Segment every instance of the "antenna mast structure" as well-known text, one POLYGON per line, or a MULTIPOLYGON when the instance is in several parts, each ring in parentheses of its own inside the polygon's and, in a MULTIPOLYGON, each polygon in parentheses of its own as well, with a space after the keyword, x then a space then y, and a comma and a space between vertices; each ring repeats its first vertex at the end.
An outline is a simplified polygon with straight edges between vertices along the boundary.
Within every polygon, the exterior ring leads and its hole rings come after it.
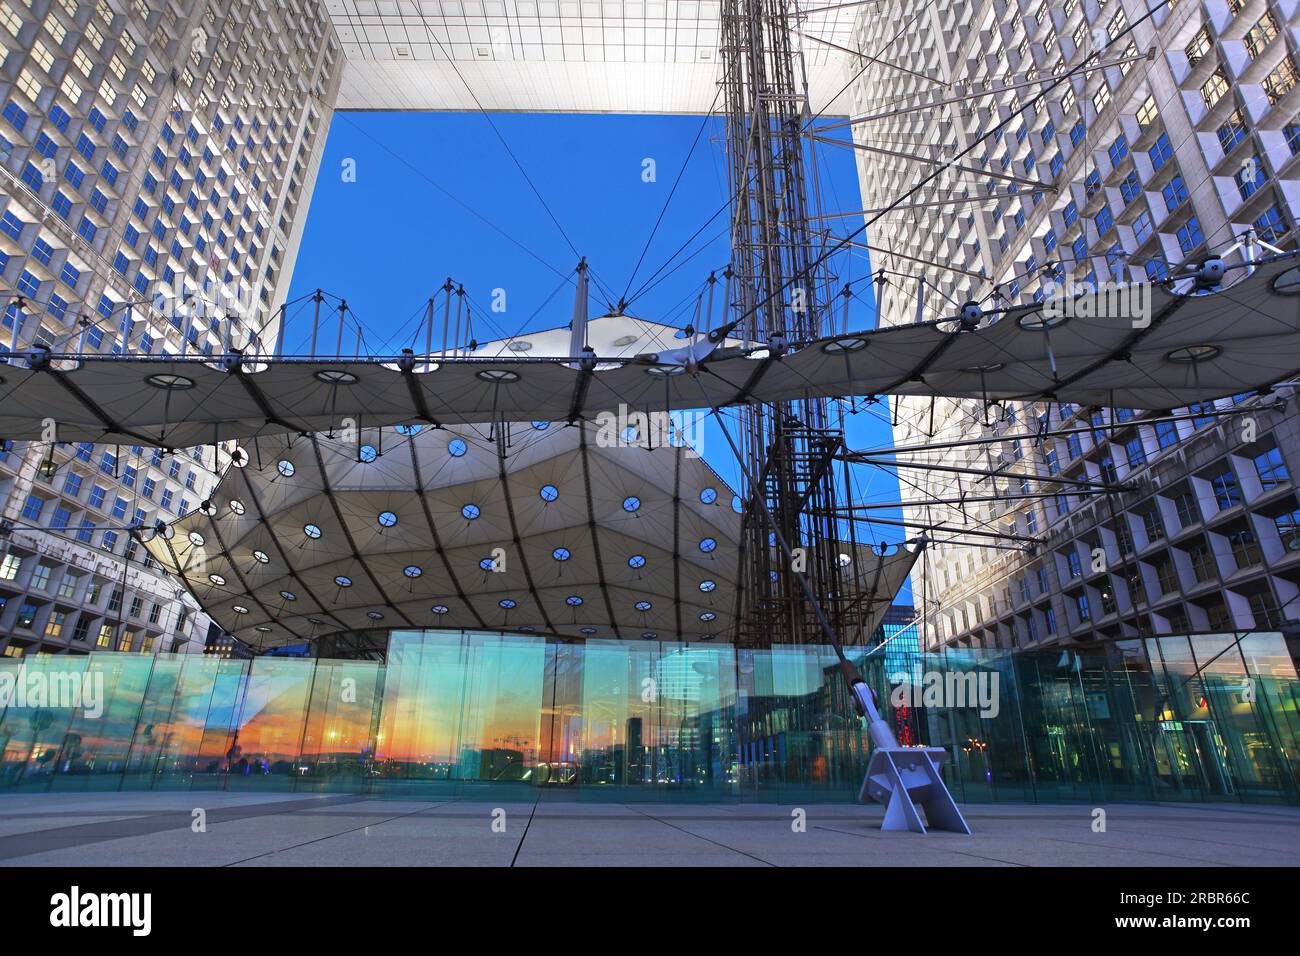
POLYGON ((842 424, 826 399, 810 399, 765 405, 744 401, 746 392, 778 361, 786 343, 832 334, 830 277, 819 260, 821 248, 809 229, 810 205, 804 153, 805 128, 811 117, 802 57, 792 25, 789 0, 721 0, 722 93, 726 119, 726 147, 732 199, 732 258, 727 291, 731 320, 741 320, 735 334, 751 342, 770 345, 767 357, 759 358, 736 398, 740 405, 739 445, 746 477, 736 617, 739 646, 766 646, 776 643, 822 643, 824 639, 813 608, 774 539, 776 529, 793 550, 842 643, 858 643, 871 635, 856 635, 854 625, 867 608, 851 594, 856 561, 841 566, 841 537, 854 554, 854 531, 839 535, 836 455, 843 446, 842 424))

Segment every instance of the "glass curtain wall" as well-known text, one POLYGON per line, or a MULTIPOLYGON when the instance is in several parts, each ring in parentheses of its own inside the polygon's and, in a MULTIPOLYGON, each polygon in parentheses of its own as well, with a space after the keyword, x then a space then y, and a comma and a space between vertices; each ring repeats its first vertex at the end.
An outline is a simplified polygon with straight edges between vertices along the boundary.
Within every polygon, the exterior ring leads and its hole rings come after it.
MULTIPOLYGON (((393 631, 386 663, 263 657, 251 661, 109 653, 0 660, 0 790, 267 789, 400 793, 429 788, 466 793, 504 785, 615 799, 852 800, 870 753, 830 648, 810 645, 741 650, 730 645, 616 641, 561 642, 523 635, 475 632, 393 631)), ((915 649, 913 632, 879 647, 854 652, 900 742, 946 747, 948 782, 960 802, 1162 801, 1300 802, 1300 684, 1283 638, 1277 633, 1176 636, 1023 652, 915 649)))

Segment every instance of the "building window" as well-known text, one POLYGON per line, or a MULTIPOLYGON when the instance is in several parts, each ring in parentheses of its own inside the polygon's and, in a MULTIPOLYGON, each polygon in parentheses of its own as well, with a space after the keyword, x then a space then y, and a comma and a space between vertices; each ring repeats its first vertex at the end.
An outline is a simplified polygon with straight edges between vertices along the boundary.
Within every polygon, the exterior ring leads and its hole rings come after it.
POLYGON ((1278 516, 1273 519, 1278 533, 1284 547, 1290 551, 1300 551, 1300 508, 1278 516))
POLYGON ((1153 508, 1140 514, 1144 532, 1149 543, 1155 542, 1164 538, 1165 534, 1163 525, 1158 510, 1153 508))
POLYGON ((1234 110, 1221 125, 1217 128, 1216 132, 1224 156, 1228 155, 1247 136, 1247 128, 1239 111, 1234 110))
POLYGON ((38 609, 34 603, 25 600, 20 606, 15 622, 15 627, 29 630, 33 628, 36 613, 38 609))
POLYGON ((1217 572, 1217 568, 1212 553, 1207 545, 1202 540, 1192 548, 1189 554, 1194 576, 1198 583, 1205 583, 1213 580, 1217 572))
POLYGON ((1234 175, 1234 179, 1240 195, 1243 200, 1248 199, 1256 192, 1265 185, 1267 178, 1258 154, 1244 162, 1234 175))
POLYGON ((1214 477, 1211 481, 1213 492, 1220 511, 1240 504, 1242 500, 1240 487, 1236 476, 1230 469, 1214 477))
POLYGON ((1257 540, 1252 530, 1245 528, 1230 533, 1229 540, 1234 559, 1239 569, 1244 569, 1261 562, 1261 554, 1257 540))
POLYGON ((53 638, 57 638, 61 636, 66 619, 65 612, 57 611, 53 611, 46 625, 44 632, 45 636, 53 638))
POLYGON ((35 495, 28 495, 21 513, 23 518, 36 523, 40 520, 44 505, 46 501, 35 495))
POLYGON ((1256 24, 1245 34, 1244 39, 1245 46, 1251 59, 1257 59, 1263 52, 1265 48, 1278 34, 1278 25, 1272 14, 1266 10, 1264 14, 1256 24))
POLYGON ((1221 68, 1217 68, 1201 87, 1201 95, 1206 106, 1212 108, 1229 89, 1229 84, 1221 68))
POLYGON ((1174 176, 1167 185, 1163 187, 1161 191, 1168 211, 1173 212, 1189 197, 1185 182, 1181 176, 1174 176))
POLYGON ((1262 487, 1265 491, 1269 491, 1290 480, 1289 471, 1279 449, 1273 448, 1255 457, 1254 464, 1262 487))
POLYGON ((1178 580, 1172 563, 1167 556, 1163 556, 1155 563, 1157 579, 1162 594, 1172 594, 1178 592, 1178 580))
POLYGON ((1267 99, 1271 105, 1275 105, 1293 88, 1300 77, 1289 55, 1282 59, 1276 68, 1264 78, 1263 83, 1267 99))
POLYGON ((1136 436, 1125 443, 1125 449, 1127 461, 1130 470, 1135 470, 1145 465, 1147 460, 1141 437, 1136 436))
POLYGON ((32 574, 30 582, 30 587, 40 590, 47 590, 53 567, 42 563, 38 563, 32 574))
POLYGON ((1255 229, 1258 236, 1266 241, 1276 243, 1282 240, 1288 230, 1284 219, 1277 206, 1273 205, 1254 221, 1255 229))
POLYGON ((1206 56, 1212 50, 1212 43, 1207 26, 1203 25, 1186 45, 1184 51, 1190 65, 1194 65, 1206 56))
POLYGON ((1160 170, 1174 154, 1167 134, 1161 133, 1154 144, 1148 151, 1154 170, 1160 170))
POLYGON ((1190 253, 1204 242, 1204 238, 1199 221, 1196 216, 1191 216, 1185 224, 1176 230, 1176 234, 1180 247, 1184 253, 1190 253))

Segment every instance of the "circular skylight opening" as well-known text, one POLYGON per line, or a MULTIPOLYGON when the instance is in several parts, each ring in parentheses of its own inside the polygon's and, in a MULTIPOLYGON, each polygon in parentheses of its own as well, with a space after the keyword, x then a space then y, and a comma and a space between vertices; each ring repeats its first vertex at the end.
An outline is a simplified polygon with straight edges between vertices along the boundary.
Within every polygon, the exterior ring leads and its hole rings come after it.
POLYGON ((292 462, 282 459, 277 464, 277 470, 279 474, 285 477, 290 477, 294 475, 296 469, 292 462))
POLYGON ((318 539, 321 537, 322 533, 321 529, 315 524, 308 523, 303 527, 304 533, 307 537, 313 539, 318 539))
POLYGON ((270 560, 268 555, 264 551, 256 550, 251 553, 258 563, 265 564, 269 563, 270 560))
POLYGON ((716 582, 712 580, 702 580, 699 585, 699 590, 706 593, 713 592, 716 588, 716 582))
POLYGON ((612 344, 616 347, 621 348, 625 348, 634 344, 639 340, 639 337, 635 335, 624 335, 614 340, 612 344))
POLYGON ((743 512, 743 503, 741 497, 738 495, 733 495, 732 504, 732 509, 735 513, 739 514, 743 512))
POLYGON ((260 633, 270 633, 272 629, 266 625, 259 625, 254 629, 260 633))
POLYGON ((988 364, 969 366, 962 369, 963 372, 977 374, 986 373, 998 370, 1004 368, 1004 363, 988 363, 988 364))
POLYGON ((634 569, 638 569, 644 567, 647 559, 643 555, 635 554, 628 558, 628 566, 634 569))
POLYGON ((1059 313, 1051 316, 1046 316, 1040 308, 1021 315, 1018 320, 1018 324, 1022 329, 1032 331, 1043 331, 1063 325, 1068 317, 1063 310, 1059 313))
POLYGON ((367 616, 370 620, 379 621, 384 619, 384 615, 381 611, 373 610, 368 612, 367 611, 367 616))
POLYGON ((571 595, 566 598, 566 605, 573 607, 578 607, 583 605, 584 599, 577 595, 571 595))
POLYGON ((561 547, 556 547, 552 553, 552 557, 557 561, 562 562, 567 561, 571 558, 571 553, 567 548, 561 547))
POLYGON ((509 342, 508 349, 514 352, 521 353, 530 351, 533 347, 532 342, 521 340, 509 342))
POLYGON ((476 373, 479 379, 488 382, 496 384, 503 384, 512 383, 518 381, 519 377, 518 373, 509 370, 499 369, 485 369, 476 373))
POLYGON ((462 516, 467 520, 473 520, 479 517, 481 513, 480 508, 474 504, 470 503, 463 506, 461 510, 462 516))
POLYGON ((515 608, 518 604, 512 599, 506 598, 499 601, 498 603, 501 608, 507 610, 515 608))
POLYGON ((232 609, 236 614, 245 615, 249 613, 249 609, 245 606, 241 605, 233 605, 232 609))
POLYGON ((634 496, 629 496, 623 500, 622 505, 624 511, 631 513, 637 511, 641 505, 640 499, 634 496))
POLYGON ((1300 265, 1287 270, 1277 275, 1272 282, 1272 290, 1279 295, 1300 295, 1300 265))
POLYGON ((664 378, 677 376, 683 374, 686 370, 684 366, 651 366, 645 370, 647 375, 664 378))
POLYGON ((242 516, 245 512, 245 506, 241 500, 237 499, 232 499, 229 503, 229 510, 236 515, 242 516))
POLYGON ((395 433, 405 436, 413 436, 418 434, 422 431, 423 425, 416 423, 408 423, 394 426, 395 433))
POLYGON ((700 612, 699 619, 704 622, 710 622, 716 619, 716 613, 711 611, 700 612))
POLYGON ((397 522, 397 516, 392 511, 384 511, 379 514, 377 518, 378 523, 383 527, 393 527, 397 522))
POLYGON ((717 501, 718 494, 715 488, 711 487, 705 487, 699 494, 700 501, 705 504, 712 504, 717 501))
POLYGON ((494 571, 496 566, 493 558, 485 558, 480 561, 479 564, 480 569, 489 572, 494 571))
POLYGON ((416 565, 408 565, 403 570, 403 574, 408 578, 412 579, 419 578, 422 574, 422 568, 416 565))
POLYGON ((352 579, 344 575, 338 575, 333 579, 336 585, 342 588, 346 588, 351 587, 353 583, 352 579))
POLYGON ((361 463, 373 463, 377 458, 377 451, 375 447, 370 445, 362 445, 358 452, 358 458, 361 463))
POLYGON ((642 633, 642 638, 648 640, 655 640, 658 636, 657 632, 651 631, 647 631, 642 633))
POLYGON ((443 604, 437 604, 430 608, 431 612, 438 615, 442 615, 449 612, 449 608, 443 604))
POLYGON ((453 457, 461 457, 465 455, 468 447, 465 441, 460 438, 452 438, 447 445, 447 452, 453 457))
POLYGON ((226 585, 226 580, 221 574, 209 574, 209 579, 212 584, 219 587, 226 585))
POLYGON ((155 388, 168 391, 178 391, 192 389, 195 384, 194 380, 182 375, 163 373, 148 375, 144 382, 155 388))
POLYGON ((559 495, 558 487, 548 484, 542 487, 539 491, 539 495, 543 501, 550 502, 557 500, 559 495))
POLYGON ((1199 344, 1173 350, 1166 354, 1165 359, 1170 362, 1178 364, 1194 364, 1212 360, 1222 353, 1222 349, 1216 346, 1207 344, 1199 344))
POLYGON ((648 601, 639 601, 634 604, 634 609, 641 612, 649 611, 652 607, 652 603, 648 601))
POLYGON ((838 562, 840 567, 849 567, 852 563, 852 558, 846 553, 840 553, 838 556, 838 562))
POLYGON ((294 593, 287 590, 281 590, 279 593, 282 598, 287 601, 296 601, 296 596, 294 593))
POLYGON ((855 352, 867 347, 867 340, 861 337, 851 336, 834 339, 823 344, 822 351, 828 354, 838 354, 855 352))
POLYGON ((700 541, 699 546, 700 550, 705 553, 711 553, 716 549, 717 543, 715 539, 707 537, 700 541))
POLYGON ((530 423, 534 429, 540 431, 546 431, 550 426, 550 421, 534 421, 530 423))
POLYGON ((203 547, 205 542, 204 537, 197 531, 188 533, 188 539, 194 547, 203 547))
POLYGON ((350 385, 355 384, 358 380, 356 375, 345 370, 337 369, 323 369, 315 372, 314 377, 319 381, 326 384, 335 385, 350 385))
POLYGON ((593 627, 588 626, 580 629, 580 632, 585 635, 593 635, 597 633, 597 629, 593 627))

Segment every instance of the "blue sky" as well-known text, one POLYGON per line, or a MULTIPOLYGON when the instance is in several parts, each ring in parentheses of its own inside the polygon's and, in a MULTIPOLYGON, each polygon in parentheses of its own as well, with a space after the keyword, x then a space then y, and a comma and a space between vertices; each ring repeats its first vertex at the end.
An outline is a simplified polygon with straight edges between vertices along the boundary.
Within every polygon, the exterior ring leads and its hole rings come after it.
MULTIPOLYGON (((411 345, 425 302, 450 275, 478 305, 475 332, 479 340, 566 325, 572 308, 572 286, 562 285, 582 254, 593 270, 592 314, 627 295, 630 314, 679 326, 687 323, 699 283, 727 264, 726 212, 719 213, 727 196, 721 120, 679 116, 502 114, 349 113, 333 118, 289 297, 308 295, 317 287, 346 298, 363 325, 368 347, 388 351, 411 345), (495 289, 505 289, 507 311, 496 315, 486 309, 495 289), (682 258, 655 274, 702 227, 682 258), (645 244, 671 191, 673 195, 648 249, 645 244), (654 162, 654 182, 643 179, 647 159, 654 162)), ((833 211, 862 208, 851 149, 821 148, 817 155, 824 204, 833 211)), ((889 428, 880 418, 863 412, 851 419, 848 438, 853 448, 889 445, 889 428)), ((897 483, 879 470, 858 469, 858 499, 897 500, 897 483)), ((705 435, 704 458, 736 486, 739 472, 723 437, 712 430, 705 435)), ((850 325, 858 329, 875 325, 868 282, 858 282, 850 325)), ((836 258, 842 281, 869 275, 870 265, 864 252, 836 258)), ((861 225, 860 218, 834 220, 841 235, 861 225)), ((881 538, 898 541, 899 529, 881 529, 881 538)), ((291 316, 288 346, 292 351, 297 336, 291 316)))

